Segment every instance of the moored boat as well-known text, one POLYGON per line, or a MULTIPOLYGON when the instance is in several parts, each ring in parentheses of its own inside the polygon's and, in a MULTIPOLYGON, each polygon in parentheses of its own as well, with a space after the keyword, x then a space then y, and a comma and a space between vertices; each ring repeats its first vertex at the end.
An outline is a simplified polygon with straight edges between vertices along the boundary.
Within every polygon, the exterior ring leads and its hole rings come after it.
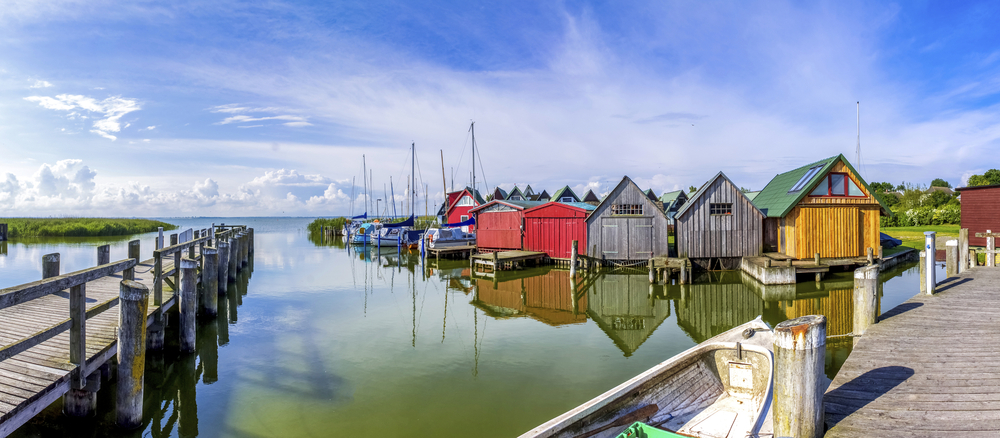
POLYGON ((566 437, 615 437, 637 421, 676 436, 744 438, 770 435, 772 428, 770 413, 773 383, 773 332, 759 317, 754 320, 712 338, 661 363, 597 397, 523 434, 520 438, 566 437))
POLYGON ((475 244, 475 234, 462 231, 460 228, 431 228, 426 231, 429 237, 428 242, 428 248, 433 249, 442 249, 454 247, 467 246, 475 244))

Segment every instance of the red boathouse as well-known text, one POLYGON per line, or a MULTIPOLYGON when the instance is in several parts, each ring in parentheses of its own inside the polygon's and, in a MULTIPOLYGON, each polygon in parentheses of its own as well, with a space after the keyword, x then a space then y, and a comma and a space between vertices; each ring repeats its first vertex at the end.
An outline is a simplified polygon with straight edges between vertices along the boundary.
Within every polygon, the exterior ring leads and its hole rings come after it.
POLYGON ((985 186, 960 187, 955 190, 961 193, 961 228, 969 228, 969 246, 986 247, 986 237, 975 237, 975 233, 984 233, 988 230, 995 232, 1000 232, 1000 185, 989 185, 985 186))
POLYGON ((574 202, 569 203, 555 202, 550 202, 524 211, 525 233, 525 250, 544 252, 551 258, 560 259, 569 259, 571 255, 571 247, 573 239, 578 241, 578 250, 580 254, 587 254, 588 243, 586 217, 597 208, 591 204, 574 202))
MULTIPOLYGON (((468 187, 461 191, 449 193, 450 204, 445 215, 447 223, 459 223, 468 220, 471 216, 471 210, 486 203, 478 192, 468 187)), ((469 232, 476 232, 477 227, 475 225, 462 228, 469 232)))
POLYGON ((497 251, 520 250, 524 249, 523 230, 523 212, 527 209, 541 205, 541 202, 533 201, 516 201, 494 200, 470 210, 470 214, 475 215, 477 227, 476 238, 478 252, 492 252, 497 251))

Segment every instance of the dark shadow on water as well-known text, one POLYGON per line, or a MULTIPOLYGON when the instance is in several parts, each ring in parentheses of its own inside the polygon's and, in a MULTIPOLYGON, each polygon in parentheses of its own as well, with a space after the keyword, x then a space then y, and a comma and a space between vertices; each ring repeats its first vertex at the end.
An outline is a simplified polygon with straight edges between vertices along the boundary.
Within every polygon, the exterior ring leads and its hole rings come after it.
POLYGON ((826 413, 826 426, 829 430, 846 417, 856 412, 909 379, 915 373, 912 368, 897 366, 888 366, 873 369, 857 377, 843 385, 825 394, 824 399, 824 405, 826 413))
POLYGON ((907 312, 918 308, 923 306, 923 303, 903 303, 884 313, 879 317, 879 321, 884 321, 892 317, 900 315, 907 312))

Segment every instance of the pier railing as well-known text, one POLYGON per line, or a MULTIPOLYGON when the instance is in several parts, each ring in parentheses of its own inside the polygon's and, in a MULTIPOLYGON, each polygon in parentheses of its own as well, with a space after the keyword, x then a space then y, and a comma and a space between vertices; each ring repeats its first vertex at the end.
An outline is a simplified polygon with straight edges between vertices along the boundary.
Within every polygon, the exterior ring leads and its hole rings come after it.
MULTIPOLYGON (((8 359, 69 330, 70 345, 69 350, 70 362, 77 367, 72 380, 73 389, 85 387, 87 376, 104 363, 86 364, 86 320, 91 318, 119 304, 119 296, 93 306, 90 310, 86 310, 86 283, 120 272, 133 269, 137 262, 134 258, 122 260, 67 274, 55 276, 31 283, 0 290, 0 310, 28 303, 34 300, 69 289, 69 317, 61 322, 20 340, 0 348, 0 361, 8 359)), ((58 254, 50 254, 47 263, 55 263, 55 271, 58 272, 58 254)))

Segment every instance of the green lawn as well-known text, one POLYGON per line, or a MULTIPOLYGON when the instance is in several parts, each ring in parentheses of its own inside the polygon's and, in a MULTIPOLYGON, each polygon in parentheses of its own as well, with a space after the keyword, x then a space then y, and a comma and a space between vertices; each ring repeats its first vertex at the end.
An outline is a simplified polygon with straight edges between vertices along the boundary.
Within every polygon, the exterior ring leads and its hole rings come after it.
MULTIPOLYGON (((937 232, 936 240, 944 240, 957 239, 959 234, 960 225, 929 225, 925 226, 903 227, 885 227, 881 228, 881 232, 903 241, 902 246, 922 250, 924 246, 924 231, 933 231, 937 232)), ((891 255, 891 250, 886 250, 883 255, 891 255)))

